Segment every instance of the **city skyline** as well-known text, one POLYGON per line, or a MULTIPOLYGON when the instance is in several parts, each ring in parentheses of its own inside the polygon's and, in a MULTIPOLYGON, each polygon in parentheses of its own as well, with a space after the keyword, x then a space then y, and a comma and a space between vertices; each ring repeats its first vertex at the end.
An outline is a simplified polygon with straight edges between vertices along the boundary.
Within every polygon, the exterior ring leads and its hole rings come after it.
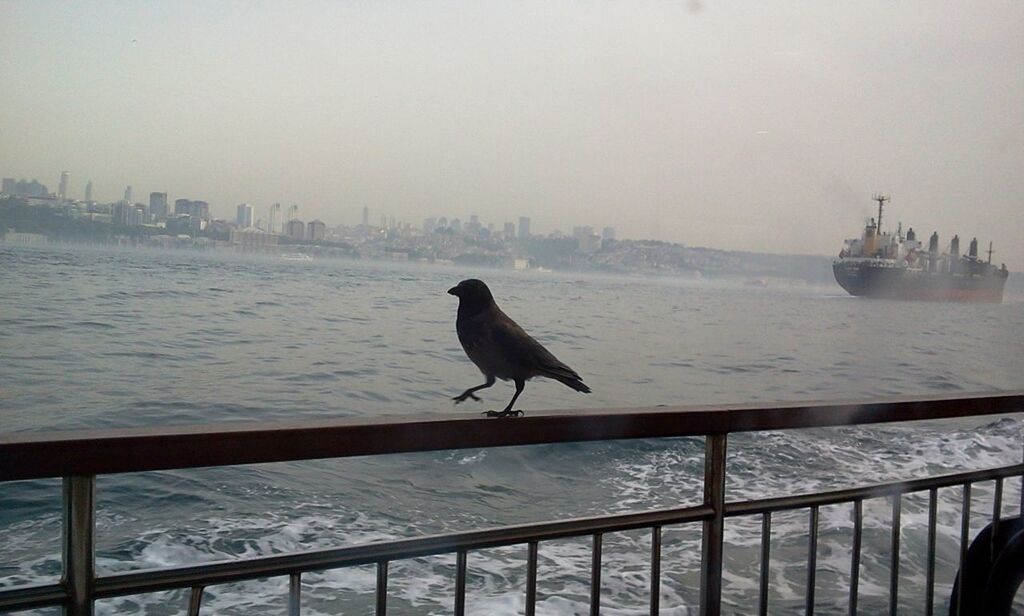
MULTIPOLYGON (((169 208, 169 192, 150 192, 148 204, 133 199, 134 187, 126 184, 121 199, 108 200, 92 200, 93 183, 90 179, 85 186, 84 199, 76 199, 73 194, 47 193, 45 185, 37 183, 41 187, 33 196, 40 197, 45 193, 59 200, 104 203, 111 205, 123 203, 148 207, 149 213, 159 220, 165 219, 172 214, 177 215, 187 214, 196 218, 221 220, 234 223, 241 228, 260 228, 264 230, 273 230, 284 235, 291 235, 287 229, 287 223, 296 218, 299 207, 293 203, 287 210, 287 219, 281 219, 281 203, 275 202, 267 206, 267 218, 259 216, 257 207, 245 201, 234 206, 234 215, 225 214, 215 215, 210 203, 201 200, 195 201, 185 198, 175 199, 173 213, 169 208)), ((531 235, 531 218, 527 216, 515 216, 513 221, 489 221, 485 224, 497 231, 499 225, 503 225, 502 234, 507 237, 526 237, 531 235), (508 233, 511 225, 512 233, 508 233)), ((381 214, 381 228, 391 228, 398 223, 411 225, 415 228, 429 231, 433 225, 416 225, 417 221, 398 219, 393 215, 381 214)), ((565 235, 576 236, 579 229, 589 229, 590 234, 599 235, 605 239, 615 239, 614 227, 604 226, 601 234, 595 234, 593 225, 572 225, 573 231, 565 235)), ((360 211, 361 225, 369 226, 369 206, 363 206, 360 211)), ((60 171, 61 190, 67 190, 68 171, 60 171)), ((470 223, 481 227, 478 214, 465 214, 470 223)), ((15 194, 15 190, 7 190, 15 178, 5 177, 4 192, 15 194)), ((447 220, 447 216, 436 216, 426 216, 423 221, 447 220)), ((331 226, 355 226, 355 223, 333 222, 331 226)), ((548 233, 563 233, 562 228, 553 228, 548 233)), ((450 219, 456 224, 460 224, 460 216, 454 216, 450 219)), ((318 217, 308 221, 324 224, 318 217)), ((222 209, 230 209, 225 204, 222 209)))
POLYGON ((498 225, 528 215, 537 229, 614 226, 622 235, 741 250, 834 255, 872 213, 872 192, 892 194, 886 220, 941 234, 991 239, 1012 270, 1023 270, 1024 131, 1019 112, 1024 104, 1024 4, 989 4, 972 7, 916 1, 898 4, 807 5, 788 1, 755 7, 706 2, 576 6, 495 3, 388 6, 250 3, 182 7, 171 3, 62 5, 11 3, 0 5, 0 82, 13 84, 0 107, 0 170, 57 187, 61 169, 70 171, 69 194, 81 196, 84 179, 93 179, 95 199, 114 201, 129 184, 139 196, 155 191, 204 198, 228 221, 238 203, 252 203, 261 218, 272 203, 299 204, 304 218, 356 225, 362 210, 417 223, 440 212, 477 215, 498 225))

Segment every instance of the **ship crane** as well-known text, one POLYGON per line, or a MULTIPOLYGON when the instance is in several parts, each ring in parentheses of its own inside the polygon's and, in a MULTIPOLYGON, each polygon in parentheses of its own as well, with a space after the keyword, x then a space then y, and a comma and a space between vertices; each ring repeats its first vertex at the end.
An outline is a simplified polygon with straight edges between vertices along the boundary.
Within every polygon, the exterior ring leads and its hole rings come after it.
POLYGON ((876 232, 880 235, 882 231, 882 221, 883 205, 885 202, 890 200, 890 196, 879 193, 875 193, 872 199, 878 202, 878 212, 876 232))

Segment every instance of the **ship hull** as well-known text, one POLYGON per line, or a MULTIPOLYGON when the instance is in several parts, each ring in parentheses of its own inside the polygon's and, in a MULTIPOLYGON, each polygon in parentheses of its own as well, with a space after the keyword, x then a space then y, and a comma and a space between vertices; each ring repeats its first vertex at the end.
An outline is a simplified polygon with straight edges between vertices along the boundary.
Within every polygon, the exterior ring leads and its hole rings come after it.
POLYGON ((902 267, 887 267, 861 261, 840 259, 833 263, 833 271, 837 282, 851 295, 874 298, 927 301, 984 302, 998 303, 1002 301, 1003 291, 1007 276, 998 270, 991 273, 970 275, 943 273, 930 273, 920 270, 912 270, 902 267))

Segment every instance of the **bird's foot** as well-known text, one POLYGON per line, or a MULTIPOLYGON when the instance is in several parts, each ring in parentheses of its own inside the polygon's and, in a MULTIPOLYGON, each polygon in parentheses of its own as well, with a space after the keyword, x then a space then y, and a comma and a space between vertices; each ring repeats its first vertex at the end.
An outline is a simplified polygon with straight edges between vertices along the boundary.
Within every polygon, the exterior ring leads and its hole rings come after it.
POLYGON ((469 391, 464 393, 452 398, 452 399, 456 405, 464 401, 469 398, 475 401, 480 401, 481 399, 469 391))
POLYGON ((507 409, 502 411, 496 411, 492 410, 486 411, 482 414, 488 417, 510 417, 523 416, 524 412, 521 410, 513 410, 507 409))

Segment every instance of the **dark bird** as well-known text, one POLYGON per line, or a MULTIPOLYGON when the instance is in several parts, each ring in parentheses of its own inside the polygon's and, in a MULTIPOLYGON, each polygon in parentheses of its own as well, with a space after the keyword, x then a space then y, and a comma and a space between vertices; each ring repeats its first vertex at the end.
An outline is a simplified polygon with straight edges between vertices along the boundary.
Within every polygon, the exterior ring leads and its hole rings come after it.
POLYGON ((496 378, 515 381, 516 392, 503 411, 487 411, 485 415, 497 417, 521 415, 523 411, 513 411, 512 407, 524 389, 526 381, 534 377, 552 378, 579 392, 590 393, 590 388, 584 384, 577 373, 559 360, 526 332, 497 306, 488 287, 481 280, 467 279, 447 291, 459 298, 456 326, 459 340, 467 355, 483 374, 486 380, 484 384, 468 389, 452 399, 458 404, 469 398, 480 401, 474 392, 493 386, 496 378))

